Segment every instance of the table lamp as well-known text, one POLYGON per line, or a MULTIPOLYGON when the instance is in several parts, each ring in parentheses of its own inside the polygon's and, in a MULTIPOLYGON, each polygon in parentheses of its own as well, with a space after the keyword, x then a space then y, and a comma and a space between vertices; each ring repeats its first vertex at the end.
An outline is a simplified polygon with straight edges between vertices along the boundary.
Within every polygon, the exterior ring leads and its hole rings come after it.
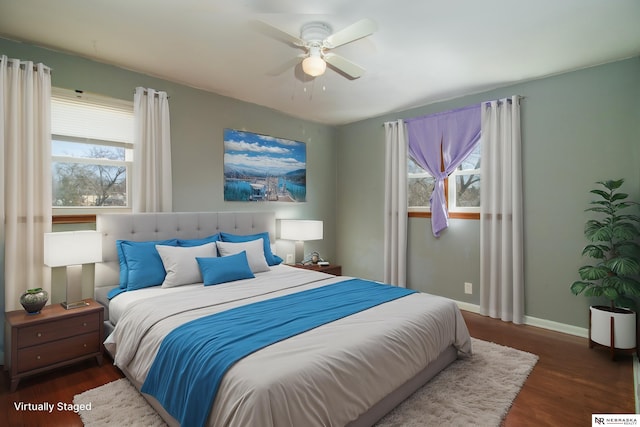
POLYGON ((66 267, 66 300, 60 304, 66 309, 82 307, 89 304, 82 300, 82 264, 102 262, 102 237, 100 232, 87 230, 87 231, 53 232, 44 234, 44 264, 50 267, 66 267))
POLYGON ((295 263, 300 263, 304 257, 304 241, 317 240, 321 240, 323 237, 323 222, 318 220, 286 220, 282 219, 280 223, 281 227, 280 232, 280 238, 286 240, 295 240, 295 263))

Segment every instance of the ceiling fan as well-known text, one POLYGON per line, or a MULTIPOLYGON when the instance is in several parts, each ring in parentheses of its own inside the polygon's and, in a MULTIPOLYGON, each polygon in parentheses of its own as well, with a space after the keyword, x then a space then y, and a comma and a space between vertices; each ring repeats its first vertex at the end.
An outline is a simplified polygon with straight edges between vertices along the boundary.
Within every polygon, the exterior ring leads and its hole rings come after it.
POLYGON ((362 19, 337 32, 333 33, 330 25, 324 22, 315 21, 304 24, 299 37, 260 21, 255 22, 265 33, 303 50, 306 52, 299 55, 270 74, 279 74, 302 60, 302 69, 308 75, 314 77, 320 76, 325 72, 327 64, 351 79, 356 79, 364 75, 365 69, 351 61, 330 51, 335 48, 365 37, 376 31, 377 25, 371 19, 362 19))

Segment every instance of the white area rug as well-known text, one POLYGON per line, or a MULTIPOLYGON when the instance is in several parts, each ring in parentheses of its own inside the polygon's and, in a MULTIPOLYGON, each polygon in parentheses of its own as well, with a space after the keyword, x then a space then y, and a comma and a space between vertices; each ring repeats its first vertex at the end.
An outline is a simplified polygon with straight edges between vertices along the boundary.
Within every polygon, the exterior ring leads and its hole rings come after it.
MULTIPOLYGON (((452 426, 499 426, 526 379, 538 360, 538 356, 511 348, 479 340, 473 339, 473 356, 456 361, 377 423, 375 427, 417 427, 443 425, 452 426)), ((112 426, 165 426, 164 422, 130 383, 125 378, 82 393, 74 397, 74 404, 91 403, 91 410, 79 412, 86 427, 112 426)))

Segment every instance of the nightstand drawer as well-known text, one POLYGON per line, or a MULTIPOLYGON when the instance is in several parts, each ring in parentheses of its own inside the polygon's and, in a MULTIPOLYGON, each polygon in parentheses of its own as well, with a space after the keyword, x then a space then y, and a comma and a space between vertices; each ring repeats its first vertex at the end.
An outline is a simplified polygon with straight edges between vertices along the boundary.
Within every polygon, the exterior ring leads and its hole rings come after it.
POLYGON ((20 328, 18 332, 18 348, 23 348, 63 339, 72 336, 92 332, 99 329, 99 314, 95 312, 89 314, 42 323, 31 326, 20 328))
POLYGON ((94 332, 60 340, 53 343, 47 343, 18 350, 17 357, 17 371, 20 373, 51 365, 101 351, 98 333, 94 332))

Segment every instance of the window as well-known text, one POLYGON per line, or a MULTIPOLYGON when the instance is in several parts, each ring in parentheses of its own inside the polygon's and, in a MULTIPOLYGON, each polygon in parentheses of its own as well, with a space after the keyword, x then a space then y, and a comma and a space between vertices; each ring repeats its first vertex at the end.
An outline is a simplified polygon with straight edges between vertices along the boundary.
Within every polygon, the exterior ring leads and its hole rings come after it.
POLYGON ((409 155, 408 158, 408 202, 409 210, 413 212, 430 212, 430 199, 434 189, 435 181, 431 174, 418 165, 409 155))
POLYGON ((129 209, 133 158, 133 134, 134 124, 133 103, 115 99, 55 88, 52 94, 51 117, 52 139, 52 171, 53 191, 52 204, 55 215, 92 214, 104 209, 129 209))
MULTIPOLYGON (((481 145, 477 144, 474 150, 445 181, 445 194, 447 198, 449 215, 453 218, 479 218, 480 206, 480 187, 481 145)), ((408 199, 410 216, 430 216, 429 200, 434 189, 435 179, 409 156, 408 161, 408 199)))
POLYGON ((448 179, 448 204, 449 212, 470 212, 479 213, 480 209, 480 163, 481 159, 480 148, 480 144, 477 144, 475 148, 469 155, 451 175, 448 179))

